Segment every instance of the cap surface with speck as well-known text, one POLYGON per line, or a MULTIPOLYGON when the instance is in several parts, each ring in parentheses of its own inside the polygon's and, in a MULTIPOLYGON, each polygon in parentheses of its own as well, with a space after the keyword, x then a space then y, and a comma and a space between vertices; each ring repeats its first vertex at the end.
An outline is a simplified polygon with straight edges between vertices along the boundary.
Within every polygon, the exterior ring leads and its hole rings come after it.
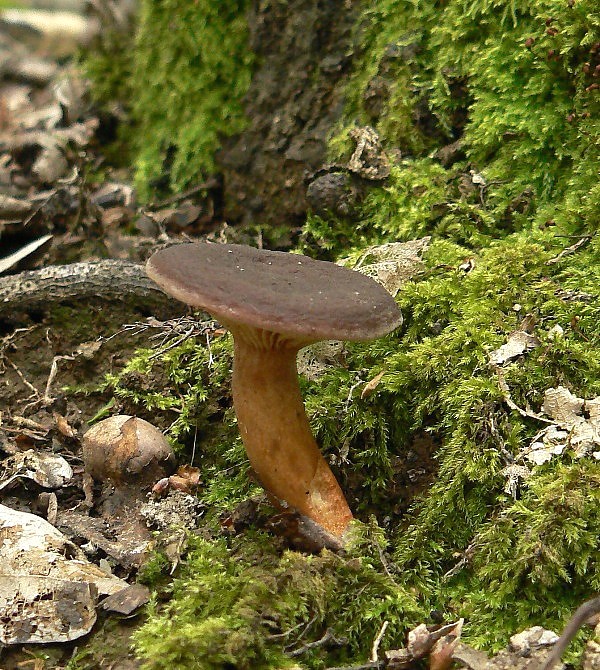
POLYGON ((239 324, 268 330, 304 340, 367 340, 380 337, 402 324, 401 314, 392 296, 373 280, 359 273, 329 262, 315 260, 305 256, 282 252, 262 250, 247 246, 203 243, 173 245, 157 252, 150 258, 146 266, 147 274, 167 293, 189 305, 201 308, 227 324, 239 324))

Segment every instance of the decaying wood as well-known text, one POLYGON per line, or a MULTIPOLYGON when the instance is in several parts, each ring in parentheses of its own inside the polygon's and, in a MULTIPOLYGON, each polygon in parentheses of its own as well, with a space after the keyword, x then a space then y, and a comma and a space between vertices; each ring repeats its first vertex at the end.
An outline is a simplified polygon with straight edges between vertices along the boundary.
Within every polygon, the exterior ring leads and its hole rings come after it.
POLYGON ((12 276, 0 277, 0 316, 9 316, 15 312, 24 311, 69 300, 83 300, 97 298, 111 300, 120 300, 153 306, 165 306, 174 304, 172 299, 167 296, 146 276, 143 265, 121 260, 106 260, 97 262, 84 262, 60 266, 52 266, 34 271, 27 271, 12 276))

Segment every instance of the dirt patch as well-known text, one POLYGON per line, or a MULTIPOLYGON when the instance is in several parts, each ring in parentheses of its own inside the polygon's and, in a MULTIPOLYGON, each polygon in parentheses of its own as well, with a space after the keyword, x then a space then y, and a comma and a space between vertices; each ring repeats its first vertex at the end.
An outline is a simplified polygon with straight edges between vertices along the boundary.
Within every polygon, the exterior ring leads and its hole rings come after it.
MULTIPOLYGON (((121 308, 116 303, 108 307, 99 303, 95 305, 86 304, 57 306, 47 314, 38 314, 35 324, 9 331, 0 342, 0 364, 4 370, 0 387, 0 405, 8 415, 30 415, 48 407, 42 400, 46 392, 56 402, 63 400, 65 387, 89 391, 98 387, 107 373, 120 369, 136 349, 147 342, 143 335, 124 335, 115 337, 96 349, 91 344, 103 337, 107 338, 117 332, 124 323, 130 323, 145 318, 142 310, 135 312, 121 308), (47 387, 54 360, 57 370, 49 389, 47 387), (84 343, 90 345, 89 351, 77 352, 84 343)), ((79 392, 76 403, 83 419, 88 420, 101 408, 102 401, 101 395, 89 396, 79 392)))

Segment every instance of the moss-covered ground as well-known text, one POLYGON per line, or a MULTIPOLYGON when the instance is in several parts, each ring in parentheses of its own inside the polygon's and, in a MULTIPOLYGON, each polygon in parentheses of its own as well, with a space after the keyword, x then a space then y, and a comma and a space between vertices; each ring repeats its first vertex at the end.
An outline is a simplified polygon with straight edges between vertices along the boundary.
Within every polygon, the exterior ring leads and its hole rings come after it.
MULTIPOLYGON (((345 117, 331 139, 332 157, 339 160, 349 153, 347 131, 356 124, 373 124, 388 151, 401 150, 388 181, 368 191, 354 219, 308 215, 300 250, 323 258, 356 257, 368 245, 432 235, 424 272, 401 289, 397 299, 406 319, 402 329, 373 343, 348 345, 343 364, 326 369, 318 382, 303 381, 307 408, 320 444, 332 459, 359 520, 346 555, 306 555, 284 549, 262 529, 224 536, 217 518, 256 491, 247 476, 245 456, 235 429, 228 388, 231 348, 229 337, 188 342, 157 359, 143 351, 112 384, 120 402, 172 420, 172 437, 186 450, 197 440, 196 462, 202 469, 205 486, 200 494, 209 510, 202 536, 193 537, 172 585, 161 586, 147 624, 136 634, 136 647, 147 668, 320 668, 364 660, 383 621, 390 621, 381 649, 401 647, 404 633, 437 610, 448 620, 466 617, 464 637, 479 648, 499 649, 512 633, 536 623, 559 630, 573 608, 600 589, 600 461, 568 452, 530 470, 514 495, 507 493, 505 468, 516 460, 543 424, 510 408, 489 356, 528 315, 542 344, 504 367, 503 377, 517 406, 539 412, 545 390, 562 384, 584 399, 600 396, 600 209, 599 154, 600 12, 596 0, 448 0, 444 2, 387 0, 365 4, 356 37, 361 50, 350 79, 345 117), (433 483, 420 497, 406 502, 398 484, 398 462, 407 458, 416 435, 431 435, 438 469, 433 483), (376 115, 365 108, 365 93, 378 76, 387 92, 376 115), (365 382, 384 372, 375 392, 362 399, 357 382, 365 382), (459 139, 453 158, 441 160, 439 150, 459 139), (159 378, 161 384, 149 389, 139 380, 159 378), (553 262, 560 252, 580 241, 581 246, 553 262), (333 643, 313 645, 328 632, 333 643)), ((160 120, 170 129, 172 110, 160 120)), ((142 34, 151 29, 147 13, 142 34)))

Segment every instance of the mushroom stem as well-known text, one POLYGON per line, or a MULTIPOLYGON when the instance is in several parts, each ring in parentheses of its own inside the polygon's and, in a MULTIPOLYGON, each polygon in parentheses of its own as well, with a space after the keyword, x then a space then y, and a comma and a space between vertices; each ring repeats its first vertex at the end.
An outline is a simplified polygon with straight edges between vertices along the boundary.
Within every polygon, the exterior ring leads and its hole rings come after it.
POLYGON ((230 327, 234 337, 233 398, 240 432, 251 464, 262 486, 273 495, 282 507, 290 507, 313 520, 333 535, 341 537, 353 516, 338 483, 322 455, 313 437, 300 392, 296 362, 297 351, 307 343, 294 341, 269 331, 234 326, 230 327))

